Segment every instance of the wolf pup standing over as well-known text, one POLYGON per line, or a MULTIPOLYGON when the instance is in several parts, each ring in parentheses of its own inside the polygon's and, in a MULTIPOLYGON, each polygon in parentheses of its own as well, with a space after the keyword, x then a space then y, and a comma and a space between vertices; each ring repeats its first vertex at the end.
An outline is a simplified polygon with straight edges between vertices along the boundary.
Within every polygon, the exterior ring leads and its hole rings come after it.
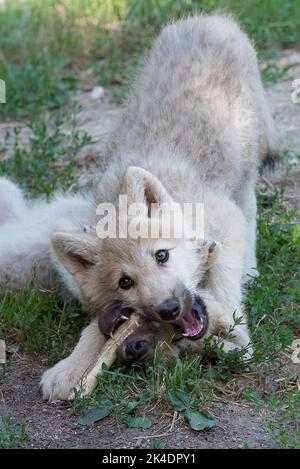
MULTIPOLYGON (((95 231, 81 232, 74 214, 63 213, 69 221, 53 231, 51 252, 49 232, 54 228, 54 217, 49 217, 49 228, 42 242, 49 255, 49 278, 53 278, 53 272, 59 272, 61 280, 82 303, 85 308, 96 316, 85 330, 73 353, 45 373, 41 381, 44 399, 66 398, 98 354, 105 340, 118 326, 124 314, 134 310, 157 327, 164 322, 172 323, 183 336, 181 347, 192 342, 200 351, 204 336, 218 334, 224 337, 225 350, 248 346, 250 340, 242 303, 242 283, 256 273, 256 205, 255 188, 259 165, 278 156, 278 145, 275 128, 260 78, 255 52, 249 40, 230 17, 202 15, 180 21, 165 27, 148 54, 125 105, 118 126, 112 134, 107 155, 109 164, 98 185, 95 202, 86 200, 86 218, 90 224, 92 208, 101 203, 112 203, 118 212, 120 194, 127 196, 128 204, 139 203, 144 205, 145 213, 139 217, 140 227, 147 229, 151 223, 164 218, 167 204, 202 203, 204 207, 204 236, 210 245, 214 240, 218 246, 218 254, 206 274, 202 259, 202 246, 195 240, 170 236, 113 238, 99 239, 95 231), (236 326, 232 336, 225 338, 234 323, 234 315, 243 318, 243 323, 236 326)), ((132 222, 130 215, 125 223, 132 222)))

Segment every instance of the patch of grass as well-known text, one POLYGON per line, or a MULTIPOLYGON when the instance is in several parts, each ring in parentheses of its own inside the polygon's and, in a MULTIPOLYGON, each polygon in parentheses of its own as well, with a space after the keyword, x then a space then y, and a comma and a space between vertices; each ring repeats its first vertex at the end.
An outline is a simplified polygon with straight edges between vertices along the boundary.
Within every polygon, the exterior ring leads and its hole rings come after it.
MULTIPOLYGON (((295 337, 299 336, 300 328, 300 228, 294 211, 287 212, 282 209, 282 190, 276 190, 271 205, 265 203, 264 193, 260 199, 260 215, 258 221, 258 255, 260 276, 250 282, 246 305, 251 328, 254 348, 253 364, 262 367, 267 367, 265 373, 272 374, 280 364, 280 353, 289 354, 289 347, 295 337)), ((275 393, 266 396, 258 389, 250 389, 244 392, 244 398, 255 405, 256 410, 262 415, 266 414, 265 421, 265 428, 271 437, 273 441, 286 448, 299 448, 299 428, 300 424, 299 403, 300 396, 295 378, 291 389, 280 389, 275 393), (269 411, 272 411, 272 418, 267 417, 269 411)))
POLYGON ((141 26, 135 24, 131 25, 125 23, 122 28, 116 30, 108 34, 105 30, 101 35, 99 32, 99 46, 97 59, 93 61, 92 68, 95 76, 102 86, 110 89, 117 103, 123 102, 139 67, 144 50, 150 46, 156 30, 150 25, 145 29, 141 29, 141 26))
POLYGON ((18 448, 24 446, 29 437, 26 429, 25 425, 15 425, 12 421, 10 417, 5 416, 0 418, 0 449, 7 449, 18 448))
POLYGON ((73 411, 80 415, 86 415, 89 409, 109 406, 111 415, 122 423, 132 426, 133 422, 142 427, 152 425, 150 408, 158 406, 164 414, 168 410, 174 414, 174 401, 171 397, 179 391, 186 401, 186 407, 182 408, 183 414, 186 418, 193 417, 193 426, 197 419, 202 417, 196 412, 204 410, 207 412, 214 397, 214 385, 202 376, 201 357, 197 356, 193 358, 187 356, 181 359, 177 358, 168 366, 161 366, 161 356, 157 355, 153 360, 144 364, 135 364, 128 369, 122 366, 117 366, 112 370, 103 369, 97 387, 92 394, 81 399, 78 393, 72 405, 73 411), (106 403, 109 395, 109 404, 106 403))
POLYGON ((293 390, 284 392, 276 392, 269 394, 271 395, 263 396, 258 390, 248 390, 243 393, 244 401, 253 404, 263 418, 265 431, 268 433, 273 441, 283 447, 289 449, 300 449, 300 394, 295 384, 293 390))
POLYGON ((271 206, 265 206, 264 198, 260 198, 260 215, 258 221, 258 228, 259 234, 257 247, 258 251, 258 267, 260 275, 250 282, 246 303, 255 349, 253 360, 256 362, 276 360, 279 351, 284 350, 290 345, 294 337, 300 330, 300 227, 296 220, 296 211, 285 212, 282 208, 282 191, 277 191, 274 195, 274 199, 271 206))
POLYGON ((0 114, 1 120, 6 120, 13 118, 18 120, 31 119, 36 118, 44 109, 53 110, 70 104, 70 93, 76 89, 77 80, 74 76, 60 75, 61 65, 53 63, 50 69, 39 64, 34 65, 30 63, 22 64, 12 64, 8 63, 0 67, 0 75, 7 85, 6 104, 0 106, 0 114))
POLYGON ((67 301, 60 301, 56 294, 47 292, 40 289, 34 285, 26 289, 15 292, 7 291, 0 301, 0 337, 5 337, 8 343, 15 343, 22 344, 23 350, 34 355, 43 355, 47 357, 51 363, 58 361, 68 354, 77 339, 86 319, 80 311, 79 304, 67 301))
POLYGON ((247 441, 245 441, 242 445, 242 449, 255 449, 255 446, 254 446, 250 443, 247 441))
POLYGON ((276 411, 274 418, 267 420, 265 426, 273 441, 288 449, 300 449, 300 394, 297 388, 293 391, 285 394, 281 399, 276 396, 271 406, 269 397, 269 406, 276 411))
POLYGON ((93 139, 85 132, 76 130, 76 119, 73 120, 73 126, 71 131, 66 131, 62 130, 62 125, 69 116, 56 113, 47 121, 39 119, 28 125, 30 136, 28 144, 20 141, 20 130, 17 126, 13 132, 6 134, 4 142, 0 148, 0 175, 5 175, 13 179, 32 196, 41 195, 49 196, 56 190, 61 189, 68 190, 75 179, 76 170, 78 169, 78 162, 74 159, 80 149, 91 143, 93 139))
POLYGON ((261 70, 261 74, 262 78, 263 81, 266 86, 270 86, 276 83, 280 80, 285 76, 286 76, 289 69, 289 67, 284 67, 283 69, 279 69, 277 65, 274 63, 269 63, 261 70))

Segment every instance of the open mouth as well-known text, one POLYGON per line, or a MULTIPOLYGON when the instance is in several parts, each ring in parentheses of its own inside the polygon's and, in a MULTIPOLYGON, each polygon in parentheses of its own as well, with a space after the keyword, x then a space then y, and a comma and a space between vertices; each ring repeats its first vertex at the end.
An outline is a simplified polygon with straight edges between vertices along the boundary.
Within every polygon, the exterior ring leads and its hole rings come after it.
POLYGON ((121 310, 117 312, 116 316, 113 319, 108 330, 106 331, 105 335, 108 337, 112 337, 113 335, 120 326, 129 318, 133 311, 133 309, 131 308, 122 308, 121 310))
MULTIPOLYGON (((199 297, 193 305, 193 307, 179 319, 176 321, 172 322, 172 324, 180 334, 182 336, 192 340, 196 340, 202 337, 207 330, 208 324, 208 315, 205 306, 199 297)), ((112 337, 116 331, 130 316, 134 310, 128 307, 121 307, 119 305, 114 307, 110 314, 106 316, 107 320, 99 324, 100 329, 107 338, 112 337)))
POLYGON ((184 337, 186 337, 192 340, 196 340, 202 337, 205 333, 207 329, 208 325, 208 319, 207 312, 205 306, 199 298, 194 304, 191 310, 186 313, 182 318, 172 323, 179 333, 184 337))

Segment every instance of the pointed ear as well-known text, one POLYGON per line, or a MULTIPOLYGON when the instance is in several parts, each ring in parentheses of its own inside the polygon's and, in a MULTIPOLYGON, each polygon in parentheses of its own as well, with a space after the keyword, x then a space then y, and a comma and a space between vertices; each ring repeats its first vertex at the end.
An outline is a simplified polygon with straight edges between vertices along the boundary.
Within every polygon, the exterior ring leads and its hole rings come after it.
POLYGON ((101 242, 96 235, 87 233, 61 232, 54 232, 52 239, 52 245, 55 254, 67 271, 73 275, 87 271, 91 267, 96 264, 99 259, 100 243, 101 242))
POLYGON ((122 193, 127 195, 128 199, 128 204, 137 203, 146 203, 148 210, 148 216, 151 217, 151 204, 170 204, 174 202, 172 198, 161 182, 153 175, 149 172, 139 167, 132 166, 127 169, 123 182, 122 193))

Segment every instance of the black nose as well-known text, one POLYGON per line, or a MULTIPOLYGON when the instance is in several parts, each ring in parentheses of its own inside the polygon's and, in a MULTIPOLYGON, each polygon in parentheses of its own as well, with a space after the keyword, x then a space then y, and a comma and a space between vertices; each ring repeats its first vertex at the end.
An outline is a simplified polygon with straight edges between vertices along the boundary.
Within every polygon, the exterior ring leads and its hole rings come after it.
POLYGON ((148 343, 142 340, 128 340, 126 344, 125 350, 127 357, 131 360, 135 360, 139 358, 144 355, 147 352, 148 348, 148 343))
POLYGON ((164 320, 168 321, 176 319, 180 313, 180 306, 179 302, 177 298, 169 298, 159 305, 157 309, 157 312, 160 316, 162 320, 164 320))

